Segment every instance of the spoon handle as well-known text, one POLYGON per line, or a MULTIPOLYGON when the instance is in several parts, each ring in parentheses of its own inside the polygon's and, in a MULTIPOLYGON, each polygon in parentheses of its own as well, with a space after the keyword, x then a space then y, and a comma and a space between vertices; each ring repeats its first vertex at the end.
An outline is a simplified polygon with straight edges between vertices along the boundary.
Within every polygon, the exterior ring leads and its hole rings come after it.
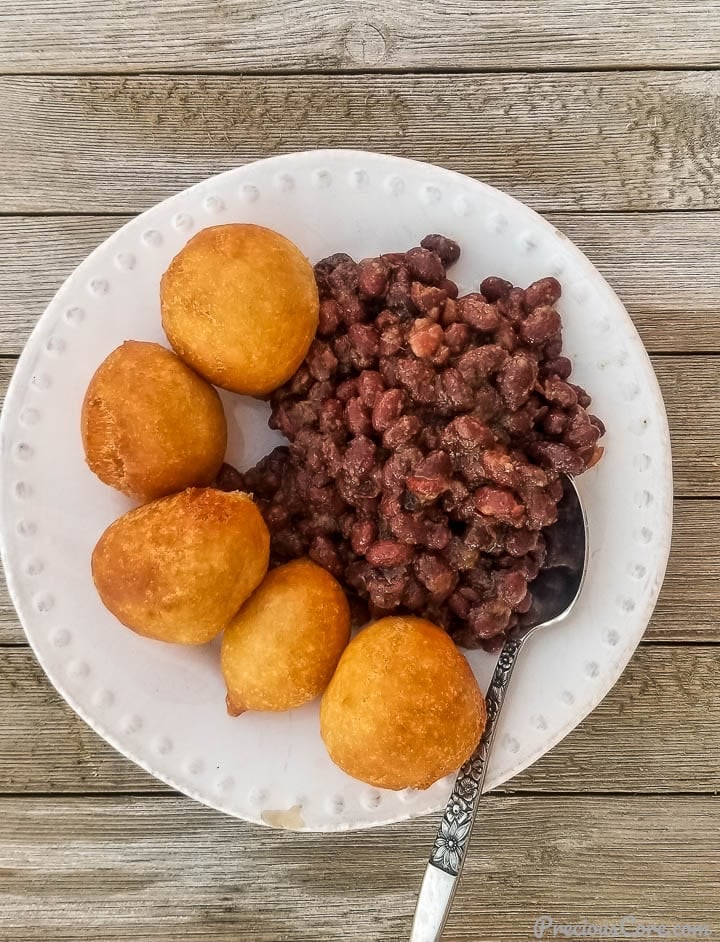
POLYGON ((414 918, 410 942, 439 942, 449 913, 462 870, 479 805, 490 752, 497 722, 514 667, 523 642, 523 638, 506 641, 501 651, 486 697, 487 720, 484 732, 474 753, 461 768, 444 811, 422 883, 414 918))

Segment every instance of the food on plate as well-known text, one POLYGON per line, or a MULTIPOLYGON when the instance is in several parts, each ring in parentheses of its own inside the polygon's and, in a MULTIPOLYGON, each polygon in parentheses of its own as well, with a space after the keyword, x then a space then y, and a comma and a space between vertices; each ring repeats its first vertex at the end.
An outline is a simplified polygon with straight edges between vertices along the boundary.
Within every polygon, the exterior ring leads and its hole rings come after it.
POLYGON ((562 289, 555 277, 542 278, 523 290, 498 277, 487 277, 477 290, 462 296, 446 271, 461 255, 457 242, 431 234, 416 248, 356 262, 345 254, 332 255, 314 266, 320 297, 320 327, 305 359, 287 383, 273 394, 271 424, 290 440, 241 477, 243 489, 253 492, 271 531, 274 562, 309 555, 367 603, 372 618, 401 609, 427 618, 448 630, 458 643, 468 647, 496 647, 532 603, 530 585, 543 565, 546 551, 542 530, 556 520, 563 473, 578 475, 601 459, 602 421, 589 413, 590 395, 570 381, 572 363, 562 352, 561 318, 555 307, 562 289))
POLYGON ((88 466, 105 483, 138 500, 150 500, 191 487, 211 484, 221 467, 227 443, 227 426, 221 402, 216 390, 173 353, 156 343, 127 341, 113 351, 97 369, 90 382, 83 403, 81 417, 82 440, 88 466))
POLYGON ((161 280, 161 307, 163 327, 172 346, 179 356, 212 383, 237 393, 263 397, 290 378, 305 357, 318 325, 318 293, 311 265, 294 244, 278 233, 260 226, 247 224, 228 224, 204 229, 192 238, 173 260, 161 280))
POLYGON ((227 699, 228 712, 237 715, 247 710, 283 711, 298 706, 319 696, 327 686, 350 636, 350 614, 348 602, 342 588, 328 572, 308 559, 299 559, 272 570, 231 621, 223 635, 222 668, 228 690, 227 699))
POLYGON ((394 789, 429 787, 433 782, 457 769, 473 752, 485 727, 486 715, 484 699, 468 663, 445 631, 424 619, 404 615, 386 617, 363 629, 349 644, 321 701, 321 734, 332 760, 347 773, 373 786, 394 789))
POLYGON ((183 644, 202 644, 217 635, 261 582, 267 571, 269 551, 269 534, 260 513, 250 497, 240 492, 228 493, 212 488, 186 490, 134 509, 117 520, 103 533, 92 555, 92 574, 100 598, 112 614, 125 625, 140 634, 158 640, 183 644))

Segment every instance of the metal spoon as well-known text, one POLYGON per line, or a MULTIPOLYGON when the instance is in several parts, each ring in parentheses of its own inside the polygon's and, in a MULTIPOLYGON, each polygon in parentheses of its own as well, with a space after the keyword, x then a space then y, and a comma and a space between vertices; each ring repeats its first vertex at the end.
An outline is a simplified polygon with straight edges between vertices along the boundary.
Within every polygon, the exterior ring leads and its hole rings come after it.
POLYGON ((587 520, 575 485, 569 477, 563 477, 563 498, 558 505, 559 520, 544 532, 548 550, 545 566, 531 586, 533 601, 531 608, 504 642, 486 697, 487 721, 483 735, 475 751, 459 772, 442 818, 421 886, 410 942, 439 942, 447 919, 461 874, 479 804, 496 726, 516 661, 526 639, 536 630, 558 622, 570 612, 579 596, 586 570, 588 553, 587 520))

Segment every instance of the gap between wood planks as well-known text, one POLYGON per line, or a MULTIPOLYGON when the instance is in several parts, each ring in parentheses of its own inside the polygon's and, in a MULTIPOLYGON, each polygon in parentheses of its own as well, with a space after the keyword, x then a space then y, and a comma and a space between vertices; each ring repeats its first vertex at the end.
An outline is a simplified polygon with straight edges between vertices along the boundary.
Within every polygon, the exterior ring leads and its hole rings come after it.
POLYGON ((458 76, 477 76, 530 75, 541 76, 582 74, 597 75, 632 73, 683 72, 707 72, 720 71, 720 63, 696 65, 624 65, 590 66, 586 65, 533 67, 509 66, 503 68, 478 66, 465 68, 446 65, 431 67, 369 69, 365 68, 321 69, 276 69, 258 70, 236 69, 168 69, 163 67, 132 70, 113 70, 103 71, 78 69, 74 71, 0 71, 0 79, 7 78, 140 78, 161 76, 171 78, 207 78, 220 77, 248 79, 305 77, 312 78, 341 77, 416 77, 441 75, 458 76))

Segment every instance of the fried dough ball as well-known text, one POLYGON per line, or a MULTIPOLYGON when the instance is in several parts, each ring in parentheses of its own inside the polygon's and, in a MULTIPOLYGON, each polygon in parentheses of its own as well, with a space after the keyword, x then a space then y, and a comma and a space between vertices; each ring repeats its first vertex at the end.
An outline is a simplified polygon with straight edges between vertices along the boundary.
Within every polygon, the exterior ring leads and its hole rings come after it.
POLYGON ((296 707, 319 696, 327 686, 350 636, 350 613, 348 601, 340 585, 326 570, 307 559, 301 558, 272 570, 230 623, 223 636, 222 668, 228 690, 227 705, 229 714, 237 715, 247 710, 282 711, 296 707))
POLYGON ((444 630, 425 620, 403 615, 383 618, 362 630, 346 648, 321 703, 321 734, 332 760, 349 775, 374 786, 398 790, 410 787, 422 789, 456 769, 472 754, 486 725, 485 701, 468 663, 444 630))
POLYGON ((105 483, 136 499, 150 500, 194 486, 208 485, 213 481, 223 461, 227 440, 226 418, 217 391, 173 353, 156 343, 128 341, 117 348, 103 361, 90 381, 82 407, 81 432, 88 467, 105 483))
POLYGON ((269 533, 259 511, 249 496, 239 492, 226 493, 212 488, 187 490, 134 509, 117 520, 103 533, 92 555, 92 573, 96 588, 104 604, 119 621, 139 634, 158 640, 183 644, 203 644, 217 635, 261 582, 267 570, 269 557, 269 533))
POLYGON ((230 224, 205 229, 194 236, 173 260, 161 281, 161 307, 163 327, 172 346, 181 358, 214 384, 237 393, 263 397, 290 378, 305 357, 318 325, 319 299, 312 267, 296 246, 283 236, 267 228, 248 224, 230 224))

